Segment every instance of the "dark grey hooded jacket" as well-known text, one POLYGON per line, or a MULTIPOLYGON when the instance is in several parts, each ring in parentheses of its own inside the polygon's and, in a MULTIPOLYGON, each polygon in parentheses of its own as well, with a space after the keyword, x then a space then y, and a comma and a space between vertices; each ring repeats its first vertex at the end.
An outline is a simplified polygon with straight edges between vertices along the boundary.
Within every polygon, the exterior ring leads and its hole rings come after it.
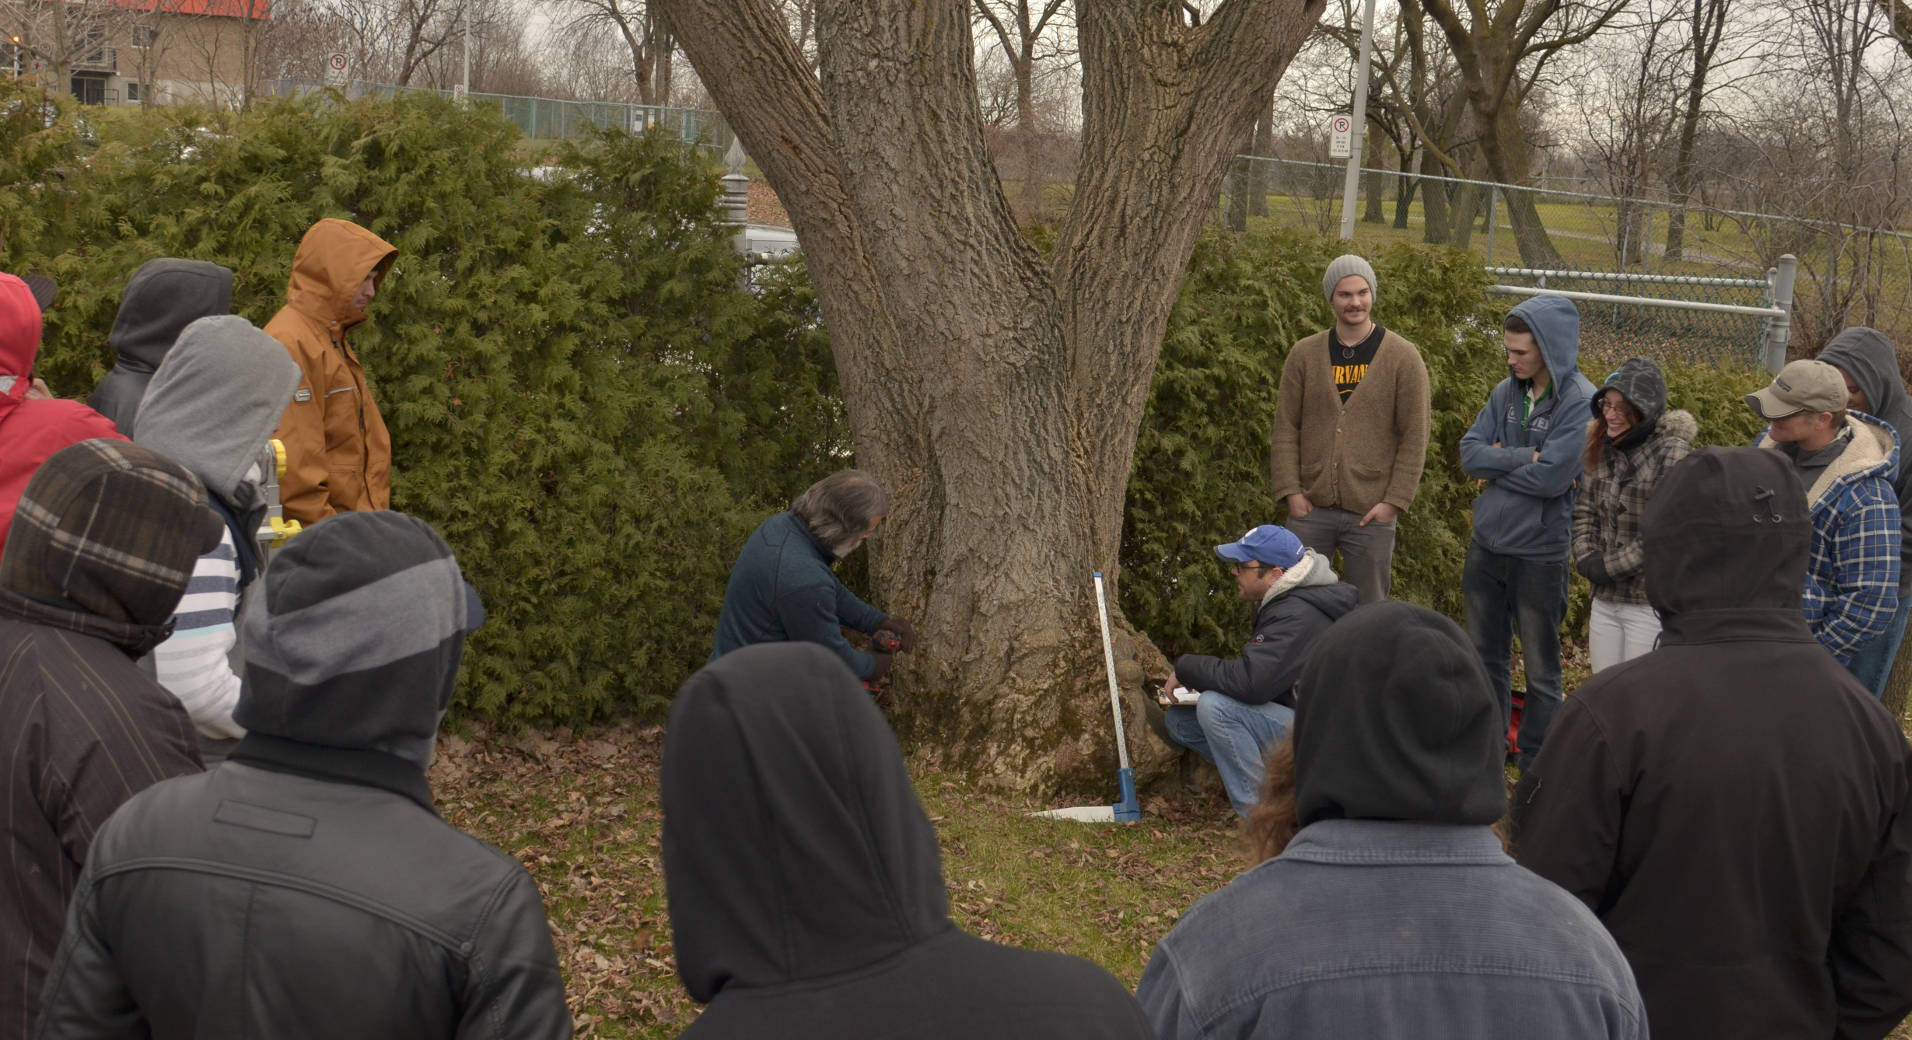
POLYGON ((97 836, 68 912, 66 930, 45 991, 36 1037, 499 1038, 566 1038, 571 1024, 539 890, 512 858, 444 822, 434 811, 426 773, 437 726, 451 695, 465 635, 482 616, 447 546, 423 522, 394 511, 335 515, 291 540, 262 579, 240 622, 249 655, 237 720, 249 733, 226 763, 211 772, 153 786, 121 808, 97 836))
POLYGON ((1600 917, 1633 966, 1655 1040, 1763 1036, 1876 1040, 1892 1032, 1912 1007, 1912 754, 1895 719, 1816 641, 1802 614, 1801 593, 1813 531, 1793 465, 1774 451, 1708 448, 1696 451, 1669 471, 1643 520, 1648 594, 1665 627, 1657 650, 1600 672, 1568 698, 1552 721, 1545 747, 1519 783, 1513 811, 1518 862, 1579 897, 1600 917))
POLYGON ((1142 1040, 1153 1036, 1133 997, 1107 971, 1075 957, 1002 946, 965 934, 950 921, 935 832, 915 796, 895 738, 859 682, 831 651, 810 642, 777 642, 743 647, 702 668, 681 688, 673 707, 662 769, 663 856, 678 971, 688 993, 709 1009, 681 1035, 688 1040, 773 1037, 783 1040, 865 1037, 1142 1040))
MULTIPOLYGON (((1833 365, 1848 377, 1865 395, 1872 415, 1892 427, 1903 444, 1912 443, 1912 397, 1907 394, 1894 345, 1886 336, 1872 328, 1857 326, 1840 331, 1820 352, 1818 359, 1833 365)), ((1912 588, 1912 452, 1902 451, 1892 481, 1901 509, 1902 538, 1901 601, 1912 588)))
POLYGON ((133 437, 137 411, 151 377, 184 328, 201 317, 230 313, 234 272, 216 263, 161 257, 143 264, 127 283, 109 340, 118 360, 89 397, 87 404, 113 421, 124 436, 133 437))

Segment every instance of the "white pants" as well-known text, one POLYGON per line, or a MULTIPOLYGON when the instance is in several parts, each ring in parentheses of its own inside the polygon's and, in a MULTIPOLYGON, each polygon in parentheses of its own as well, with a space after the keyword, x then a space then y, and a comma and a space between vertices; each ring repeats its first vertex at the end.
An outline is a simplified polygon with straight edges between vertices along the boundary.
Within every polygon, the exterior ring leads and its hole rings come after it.
POLYGON ((1596 672, 1642 655, 1655 648, 1661 629, 1661 621, 1651 605, 1618 603, 1595 597, 1592 602, 1589 626, 1589 651, 1592 670, 1596 672))

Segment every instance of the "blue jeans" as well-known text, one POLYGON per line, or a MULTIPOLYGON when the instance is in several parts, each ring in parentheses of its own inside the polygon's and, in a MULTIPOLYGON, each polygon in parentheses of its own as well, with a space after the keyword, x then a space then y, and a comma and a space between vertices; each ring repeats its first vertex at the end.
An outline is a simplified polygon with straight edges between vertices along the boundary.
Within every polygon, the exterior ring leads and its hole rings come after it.
POLYGON ((1846 667, 1876 698, 1881 699, 1898 650, 1907 629, 1908 613, 1905 599, 1901 598, 1900 605, 1886 631, 1863 644, 1846 667))
POLYGON ((1284 739, 1293 725, 1294 709, 1277 703, 1246 704, 1218 691, 1203 691, 1195 707, 1175 706, 1165 709, 1165 725, 1174 740, 1216 765, 1236 814, 1244 818, 1259 799, 1259 788, 1264 775, 1263 762, 1264 751, 1284 739))
POLYGON ((1568 572, 1565 560, 1551 561, 1532 560, 1498 554, 1470 541, 1462 581, 1468 632, 1501 707, 1503 724, 1512 716, 1510 664, 1512 634, 1517 624, 1521 641, 1527 683, 1522 719, 1517 739, 1519 768, 1528 769, 1541 747, 1552 716, 1562 701, 1559 633, 1568 604, 1568 572))

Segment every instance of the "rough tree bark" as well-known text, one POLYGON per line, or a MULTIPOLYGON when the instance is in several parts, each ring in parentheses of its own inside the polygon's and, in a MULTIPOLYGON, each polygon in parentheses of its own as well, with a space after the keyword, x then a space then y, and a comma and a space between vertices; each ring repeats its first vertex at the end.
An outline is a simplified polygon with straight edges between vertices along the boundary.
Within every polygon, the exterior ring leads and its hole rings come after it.
MULTIPOLYGON (((861 465, 890 489, 896 505, 872 546, 871 569, 880 605, 915 620, 921 643, 897 685, 896 726, 920 755, 999 787, 1040 795, 1110 793, 1114 760, 1090 572, 1101 569, 1113 582, 1133 446, 1171 306, 1199 230, 1231 158, 1321 10, 1321 0, 1226 0, 1197 25, 1175 0, 1077 0, 1085 118, 1075 192, 1051 254, 1040 254, 1020 235, 984 145, 966 0, 822 0, 818 8, 820 80, 811 76, 768 0, 657 0, 686 54, 790 213, 818 291, 861 465)), ((1139 773, 1162 768, 1172 757, 1140 724, 1143 671, 1163 674, 1162 658, 1116 614, 1117 648, 1139 773)))
POLYGON ((1884 14, 1888 22, 1890 34, 1901 48, 1908 56, 1912 56, 1912 3, 1907 0, 1873 0, 1873 4, 1884 14))

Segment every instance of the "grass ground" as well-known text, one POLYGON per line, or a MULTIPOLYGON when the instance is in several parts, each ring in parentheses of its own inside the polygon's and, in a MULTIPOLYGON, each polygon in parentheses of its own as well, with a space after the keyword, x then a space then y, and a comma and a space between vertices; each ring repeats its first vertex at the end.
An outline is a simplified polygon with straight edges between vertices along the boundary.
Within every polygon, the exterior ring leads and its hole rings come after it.
MULTIPOLYGON (((656 786, 663 730, 622 725, 579 734, 448 737, 431 774, 440 810, 452 822, 506 850, 527 866, 543 891, 580 1036, 615 1038, 675 1037, 697 1013, 674 974, 659 844, 661 820, 656 786)), ((1229 881, 1246 864, 1233 818, 1218 786, 1144 799, 1145 822, 1122 827, 1027 819, 1024 807, 979 793, 953 777, 918 771, 917 793, 938 828, 954 918, 960 927, 994 941, 1081 954, 1105 966, 1133 987, 1155 942, 1196 899, 1229 881)))
MULTIPOLYGON (((663 730, 625 725, 571 734, 447 737, 431 774, 440 809, 450 821, 505 849, 528 867, 543 892, 580 1037, 661 1038, 676 1036, 698 1013, 675 977, 659 847, 661 819, 656 786, 663 730)), ((1155 943, 1196 899, 1226 883, 1247 864, 1235 823, 1217 783, 1144 799, 1144 822, 1129 827, 1028 819, 1023 806, 979 793, 954 777, 918 770, 915 787, 939 832, 954 918, 960 927, 989 939, 1020 946, 1069 951, 1100 963, 1133 988, 1155 943)), ((1568 686, 1584 676, 1584 663, 1569 661, 1568 686)), ((1902 1025, 1892 1037, 1912 1040, 1912 1028, 1902 1025)))

